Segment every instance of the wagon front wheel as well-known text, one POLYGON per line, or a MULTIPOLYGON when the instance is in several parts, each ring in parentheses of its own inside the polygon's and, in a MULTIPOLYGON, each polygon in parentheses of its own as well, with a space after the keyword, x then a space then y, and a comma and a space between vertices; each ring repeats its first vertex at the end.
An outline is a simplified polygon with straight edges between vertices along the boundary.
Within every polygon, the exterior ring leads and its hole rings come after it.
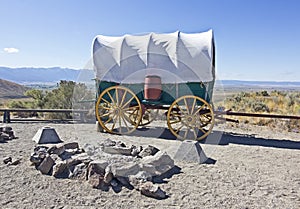
POLYGON ((121 86, 113 86, 106 89, 99 95, 96 105, 96 113, 97 119, 99 123, 103 129, 110 133, 117 134, 128 134, 134 131, 138 126, 141 120, 142 114, 142 110, 140 102, 136 95, 129 89, 125 87, 121 86))
POLYGON ((214 123, 214 114, 211 105, 201 98, 196 96, 190 95, 186 95, 188 96, 183 96, 174 101, 171 105, 168 111, 167 116, 167 123, 170 130, 178 139, 185 140, 201 140, 208 136, 208 135, 212 130, 214 123))

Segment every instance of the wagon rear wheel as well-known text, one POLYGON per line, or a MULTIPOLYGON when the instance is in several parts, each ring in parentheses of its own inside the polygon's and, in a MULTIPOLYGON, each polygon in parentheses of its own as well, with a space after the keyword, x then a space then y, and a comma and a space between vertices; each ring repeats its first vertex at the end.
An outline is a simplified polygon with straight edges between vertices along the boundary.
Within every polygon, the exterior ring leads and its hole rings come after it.
POLYGON ((119 86, 112 86, 112 87, 105 89, 100 95, 97 101, 96 106, 96 113, 97 119, 99 123, 103 129, 110 133, 117 134, 128 134, 134 131, 138 126, 141 120, 142 114, 142 110, 140 102, 136 95, 129 89, 125 87, 119 86))
POLYGON ((167 116, 167 123, 170 130, 178 139, 185 140, 183 139, 192 140, 201 140, 208 136, 208 135, 212 130, 214 123, 214 114, 211 105, 201 98, 193 95, 189 95, 187 96, 183 96, 174 101, 171 105, 168 111, 167 116))

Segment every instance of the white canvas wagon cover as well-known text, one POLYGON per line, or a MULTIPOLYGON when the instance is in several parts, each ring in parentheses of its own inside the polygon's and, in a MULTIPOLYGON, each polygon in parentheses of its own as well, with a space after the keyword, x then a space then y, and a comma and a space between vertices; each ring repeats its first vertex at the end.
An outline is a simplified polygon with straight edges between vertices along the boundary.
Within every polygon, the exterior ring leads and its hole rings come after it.
POLYGON ((214 43, 212 30, 204 32, 187 34, 179 31, 172 33, 161 34, 155 33, 151 33, 144 35, 126 35, 118 37, 105 36, 101 35, 96 36, 93 43, 93 61, 97 79, 113 82, 122 83, 136 83, 143 82, 146 75, 157 75, 161 77, 163 83, 199 82, 209 82, 215 80, 214 63, 214 43))

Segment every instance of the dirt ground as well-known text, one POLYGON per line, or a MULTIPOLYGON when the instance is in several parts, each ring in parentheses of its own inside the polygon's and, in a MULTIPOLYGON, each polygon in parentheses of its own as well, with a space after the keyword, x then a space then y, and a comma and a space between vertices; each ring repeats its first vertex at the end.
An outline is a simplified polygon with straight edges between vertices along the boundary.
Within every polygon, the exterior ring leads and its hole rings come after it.
POLYGON ((77 141, 82 146, 87 143, 96 145, 104 139, 121 140, 128 145, 132 144, 139 145, 153 145, 173 156, 178 148, 181 142, 174 139, 162 123, 156 122, 150 127, 138 130, 129 136, 119 136, 96 132, 96 124, 57 124, 35 123, 14 123, 10 124, 18 138, 4 143, 0 143, 0 168, 1 172, 0 187, 0 208, 7 208, 296 208, 300 208, 300 134, 272 130, 266 127, 243 125, 238 126, 224 125, 217 126, 214 131, 205 142, 201 143, 201 147, 209 158, 215 160, 215 164, 204 164, 175 162, 180 169, 170 178, 166 178, 159 185, 169 196, 163 200, 158 200, 141 195, 138 191, 125 188, 117 192, 112 190, 104 191, 94 189, 85 181, 62 179, 56 179, 51 176, 43 175, 30 165, 29 158, 35 145, 32 139, 38 129, 44 126, 54 127, 62 140, 66 142, 71 141, 77 141), (13 166, 8 166, 3 163, 2 158, 9 157, 21 160, 20 164, 13 166))

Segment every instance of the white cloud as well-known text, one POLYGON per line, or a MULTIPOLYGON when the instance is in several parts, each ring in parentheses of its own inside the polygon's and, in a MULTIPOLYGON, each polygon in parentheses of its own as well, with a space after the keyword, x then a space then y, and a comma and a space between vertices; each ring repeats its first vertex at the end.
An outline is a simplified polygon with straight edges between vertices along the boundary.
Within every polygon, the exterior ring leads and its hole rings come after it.
POLYGON ((19 49, 15 48, 4 48, 4 50, 3 48, 4 52, 9 53, 18 53, 19 51, 19 49))

